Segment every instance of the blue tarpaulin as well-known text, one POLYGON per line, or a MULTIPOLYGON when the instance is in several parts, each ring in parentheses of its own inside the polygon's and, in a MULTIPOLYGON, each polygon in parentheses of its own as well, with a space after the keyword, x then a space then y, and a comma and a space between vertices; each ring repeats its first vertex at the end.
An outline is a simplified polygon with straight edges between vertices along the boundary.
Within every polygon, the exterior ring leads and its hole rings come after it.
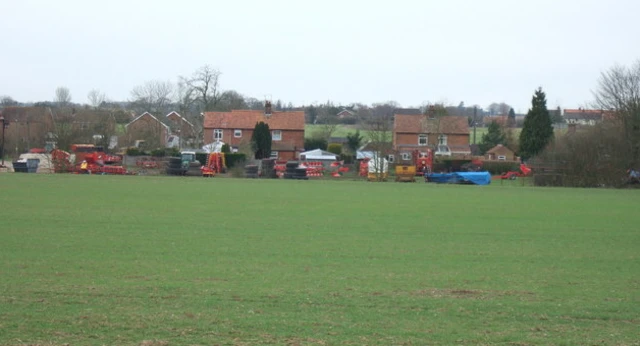
POLYGON ((430 182, 440 183, 461 184, 489 185, 491 182, 491 176, 489 172, 457 172, 455 173, 429 173, 425 174, 425 178, 430 182))

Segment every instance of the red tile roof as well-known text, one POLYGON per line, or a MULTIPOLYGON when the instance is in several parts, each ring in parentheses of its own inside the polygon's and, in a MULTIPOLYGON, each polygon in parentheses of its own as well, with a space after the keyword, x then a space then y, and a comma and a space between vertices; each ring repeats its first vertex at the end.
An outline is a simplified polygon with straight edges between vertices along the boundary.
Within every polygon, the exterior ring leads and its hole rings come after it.
POLYGON ((604 112, 603 110, 599 110, 583 109, 565 109, 564 112, 566 114, 575 114, 573 113, 582 114, 603 114, 604 112))
POLYGON ((394 122, 394 132, 399 133, 409 133, 413 134, 426 133, 461 134, 469 134, 468 120, 466 117, 456 116, 444 116, 434 119, 429 119, 423 115, 410 115, 396 114, 394 122))
POLYGON ((264 111, 260 110, 233 110, 230 112, 206 112, 204 115, 204 128, 213 129, 217 128, 224 129, 254 129, 256 123, 262 121, 269 125, 270 130, 304 130, 305 122, 304 111, 274 112, 269 116, 265 116, 264 111))

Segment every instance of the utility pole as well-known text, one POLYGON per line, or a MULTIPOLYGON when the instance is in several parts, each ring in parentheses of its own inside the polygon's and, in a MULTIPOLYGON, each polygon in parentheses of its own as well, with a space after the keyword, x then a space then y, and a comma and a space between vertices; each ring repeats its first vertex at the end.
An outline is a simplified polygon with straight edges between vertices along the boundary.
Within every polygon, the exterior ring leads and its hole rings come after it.
POLYGON ((5 167, 4 163, 4 159, 5 139, 5 129, 9 126, 9 122, 2 116, 0 116, 0 123, 2 123, 2 145, 0 153, 1 161, 0 167, 3 168, 5 167))
POLYGON ((473 126, 473 143, 475 146, 476 142, 476 120, 477 110, 477 106, 474 106, 473 126))

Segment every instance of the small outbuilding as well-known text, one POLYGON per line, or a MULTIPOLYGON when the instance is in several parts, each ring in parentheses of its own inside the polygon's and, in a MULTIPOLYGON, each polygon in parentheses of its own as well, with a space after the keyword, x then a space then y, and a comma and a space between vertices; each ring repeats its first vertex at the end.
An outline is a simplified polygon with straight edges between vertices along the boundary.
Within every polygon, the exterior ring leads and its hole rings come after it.
POLYGON ((502 145, 503 144, 499 144, 494 147, 486 152, 485 159, 489 161, 517 161, 517 157, 513 151, 507 147, 502 145))
POLYGON ((326 151, 319 149, 312 150, 300 153, 300 161, 319 161, 326 162, 328 161, 333 162, 338 160, 338 156, 336 154, 326 151))

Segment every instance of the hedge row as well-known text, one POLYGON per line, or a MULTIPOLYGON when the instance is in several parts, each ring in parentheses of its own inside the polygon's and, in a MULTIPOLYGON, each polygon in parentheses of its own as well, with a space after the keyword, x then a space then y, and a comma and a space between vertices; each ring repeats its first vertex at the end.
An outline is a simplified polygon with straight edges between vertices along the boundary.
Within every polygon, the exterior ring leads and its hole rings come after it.
POLYGON ((511 171, 519 171, 521 166, 517 163, 511 162, 489 161, 484 161, 482 167, 482 169, 494 175, 502 174, 511 171))
POLYGON ((165 148, 155 149, 150 151, 146 151, 142 149, 133 147, 126 150, 126 156, 146 156, 161 157, 165 157, 180 156, 180 151, 176 148, 165 148))

